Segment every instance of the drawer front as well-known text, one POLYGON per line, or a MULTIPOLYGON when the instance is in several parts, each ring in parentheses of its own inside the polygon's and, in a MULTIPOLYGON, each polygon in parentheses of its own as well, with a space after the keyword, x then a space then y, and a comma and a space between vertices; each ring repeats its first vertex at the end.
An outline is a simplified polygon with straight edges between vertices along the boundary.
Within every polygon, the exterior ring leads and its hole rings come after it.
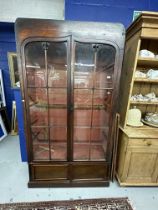
POLYGON ((47 164, 49 165, 33 165, 29 168, 31 168, 31 171, 30 171, 32 175, 33 180, 60 180, 67 179, 68 175, 68 166, 67 164, 63 165, 65 164, 59 165, 51 165, 47 164))
POLYGON ((151 147, 158 147, 158 139, 152 139, 146 138, 148 139, 129 139, 128 146, 136 146, 151 147))
POLYGON ((108 176, 108 167, 106 163, 102 164, 95 164, 91 165, 87 164, 82 164, 83 163, 79 164, 76 164, 71 166, 72 180, 85 180, 89 179, 100 180, 107 180, 108 176))
POLYGON ((71 163, 67 164, 30 164, 30 175, 31 181, 62 181, 67 180, 71 181, 88 180, 98 181, 101 180, 109 180, 109 167, 107 163, 100 163, 102 164, 93 163, 87 164, 89 163, 71 163))

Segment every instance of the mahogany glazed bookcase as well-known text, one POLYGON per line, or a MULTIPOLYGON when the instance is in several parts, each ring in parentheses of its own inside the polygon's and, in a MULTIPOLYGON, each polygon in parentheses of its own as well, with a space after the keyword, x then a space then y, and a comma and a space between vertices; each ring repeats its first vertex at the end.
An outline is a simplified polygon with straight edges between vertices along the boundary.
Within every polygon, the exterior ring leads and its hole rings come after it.
POLYGON ((25 129, 27 140, 27 146, 29 170, 29 187, 68 186, 108 186, 113 169, 115 157, 116 129, 117 131, 116 115, 118 111, 117 103, 123 53, 125 32, 124 28, 121 24, 67 21, 34 19, 28 19, 18 18, 15 25, 19 69, 24 110, 25 129))

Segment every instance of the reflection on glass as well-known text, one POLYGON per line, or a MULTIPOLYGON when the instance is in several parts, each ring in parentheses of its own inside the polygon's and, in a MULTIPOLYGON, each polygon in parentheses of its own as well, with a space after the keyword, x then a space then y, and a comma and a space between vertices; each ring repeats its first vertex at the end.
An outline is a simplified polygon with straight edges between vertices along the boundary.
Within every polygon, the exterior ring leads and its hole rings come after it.
POLYGON ((92 125, 95 127, 104 127, 109 125, 109 112, 103 109, 99 109, 101 110, 93 110, 93 112, 92 125))
POLYGON ((90 136, 90 130, 91 132, 90 128, 84 128, 78 127, 74 127, 74 135, 73 140, 74 138, 75 143, 80 143, 83 142, 81 143, 89 142, 90 136))
POLYGON ((67 138, 67 129, 68 128, 64 127, 58 126, 60 127, 51 127, 50 130, 50 139, 52 143, 53 141, 56 142, 61 143, 62 142, 66 142, 67 138))
POLYGON ((43 47, 41 42, 30 42, 32 43, 28 43, 25 47, 25 59, 27 83, 28 87, 35 87, 33 86, 40 87, 45 87, 46 85, 46 77, 45 60, 45 56, 43 47))
POLYGON ((74 147, 73 148, 74 152, 73 156, 74 160, 81 160, 86 161, 84 160, 89 160, 89 146, 84 144, 76 144, 74 141, 74 147))
POLYGON ((92 112, 91 110, 87 110, 75 109, 74 112, 74 126, 90 126, 91 124, 91 116, 92 112))
POLYGON ((92 92, 91 90, 83 89, 75 89, 74 92, 74 106, 76 107, 91 106, 92 106, 92 92))
POLYGON ((62 142, 63 143, 51 143, 51 160, 59 161, 64 160, 68 159, 67 158, 67 144, 62 142))
POLYGON ((93 76, 94 60, 94 55, 93 51, 92 44, 84 43, 78 43, 80 42, 76 43, 75 53, 75 57, 74 74, 74 87, 77 88, 92 88, 93 84, 94 74, 93 76))
POLYGON ((67 109, 54 108, 49 110, 49 115, 50 125, 53 126, 67 126, 67 109))
POLYGON ((66 149, 67 145, 66 143, 67 141, 67 128, 65 127, 61 127, 61 126, 59 127, 51 127, 50 130, 50 134, 51 140, 50 138, 51 149, 52 153, 51 151, 51 159, 54 160, 66 160, 67 158, 67 147, 66 149))
POLYGON ((34 160, 48 160, 49 158, 49 149, 48 132, 48 128, 36 127, 31 127, 32 138, 33 142, 33 155, 34 160))
POLYGON ((99 72, 98 70, 95 75, 95 87, 100 89, 103 88, 111 88, 113 84, 112 81, 113 83, 113 72, 111 71, 102 72, 102 71, 99 72))
POLYGON ((40 69, 40 67, 36 66, 38 67, 33 66, 35 67, 29 67, 31 66, 27 65, 27 81, 28 87, 46 87, 45 69, 43 68, 44 69, 40 69))
POLYGON ((80 71, 82 72, 76 71, 74 73, 74 87, 77 88, 92 88, 93 85, 94 75, 90 70, 90 72, 86 71, 80 71))
POLYGON ((90 152, 91 150, 91 157, 90 155, 91 159, 92 160, 105 160, 105 154, 106 150, 105 152, 103 148, 101 145, 95 145, 91 146, 90 150, 91 148, 90 152))
POLYGON ((46 87, 47 85, 47 80, 48 82, 48 86, 51 87, 66 87, 67 85, 67 43, 65 42, 32 42, 28 44, 27 44, 25 48, 25 53, 26 71, 27 81, 28 87, 46 87))
POLYGON ((50 42, 49 45, 47 54, 48 58, 48 86, 51 87, 67 87, 67 43, 65 42, 55 42, 57 43, 50 42))
POLYGON ((55 88, 56 89, 49 88, 49 103, 50 107, 54 105, 65 105, 66 107, 67 101, 67 89, 63 89, 55 88))
POLYGON ((114 64, 115 62, 115 48, 109 45, 102 44, 98 44, 98 48, 96 55, 97 59, 96 66, 95 86, 97 88, 105 88, 112 87, 113 83, 114 64))
POLYGON ((30 117, 31 125, 42 126, 48 126, 48 112, 47 95, 47 89, 43 88, 28 88, 28 99, 29 107, 30 117))
POLYGON ((93 105, 99 105, 97 106, 101 105, 105 106, 103 105, 109 105, 110 107, 111 103, 112 91, 110 90, 100 90, 96 89, 98 90, 94 90, 93 101, 93 105))
POLYGON ((61 87, 66 88, 67 86, 67 71, 65 70, 52 69, 51 71, 49 68, 49 77, 48 84, 49 82, 49 87, 61 87))
POLYGON ((110 112, 112 95, 113 91, 113 80, 115 57, 115 50, 112 46, 104 44, 99 44, 83 43, 75 42, 75 53, 74 76, 74 127, 73 132, 74 144, 73 146, 74 152, 73 156, 74 160, 106 160, 107 144, 109 137, 110 112))

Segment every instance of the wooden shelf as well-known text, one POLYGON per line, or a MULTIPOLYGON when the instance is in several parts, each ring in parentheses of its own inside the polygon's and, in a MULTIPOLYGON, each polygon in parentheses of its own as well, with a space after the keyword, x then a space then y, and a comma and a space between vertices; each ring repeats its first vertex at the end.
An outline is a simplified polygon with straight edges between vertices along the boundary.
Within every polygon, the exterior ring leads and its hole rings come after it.
POLYGON ((152 79, 140 78, 136 78, 135 77, 134 82, 140 82, 153 83, 158 83, 158 79, 152 79))
POLYGON ((157 66, 158 68, 158 59, 152 58, 139 57, 137 63, 139 65, 145 65, 153 67, 153 66, 156 67, 157 66))
POLYGON ((155 127, 148 126, 146 125, 141 126, 143 127, 138 127, 126 126, 126 128, 122 128, 120 125, 119 127, 125 134, 131 138, 135 138, 140 139, 138 138, 142 139, 143 138, 148 139, 146 138, 153 139, 157 139, 158 141, 158 129, 155 127))
MULTIPOLYGON (((76 105, 73 105, 75 106, 71 108, 73 109, 77 109, 88 110, 86 109, 93 110, 91 109, 96 110, 103 110, 110 106, 109 104, 101 105, 102 104, 95 105, 91 106, 93 105, 85 105, 80 104, 76 105)), ((38 108, 42 108, 49 109, 47 108, 52 109, 50 108, 55 109, 67 109, 67 105, 61 104, 44 104, 40 103, 42 104, 36 103, 31 103, 30 102, 29 107, 34 106, 36 106, 38 108)))
POLYGON ((130 104, 136 104, 140 105, 138 104, 143 105, 158 105, 158 102, 151 102, 137 101, 130 101, 130 104))

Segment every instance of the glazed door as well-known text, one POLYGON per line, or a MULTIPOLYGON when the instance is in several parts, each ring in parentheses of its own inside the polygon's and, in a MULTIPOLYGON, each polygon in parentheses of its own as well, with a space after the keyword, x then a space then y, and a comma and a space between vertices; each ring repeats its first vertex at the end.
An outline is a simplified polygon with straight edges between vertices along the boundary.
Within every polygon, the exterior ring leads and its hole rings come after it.
POLYGON ((115 49, 112 45, 104 44, 100 44, 84 43, 75 41, 73 48, 74 51, 73 56, 73 64, 74 62, 73 71, 73 91, 72 95, 74 107, 73 120, 74 123, 73 128, 73 161, 103 161, 107 160, 107 156, 108 146, 110 139, 110 130, 111 120, 110 118, 112 109, 111 105, 113 93, 114 74, 115 54, 115 49))
POLYGON ((24 48, 26 74, 24 75, 25 93, 27 113, 27 119, 29 143, 32 149, 31 156, 31 160, 54 161, 66 161, 68 153, 67 151, 68 145, 68 134, 67 130, 68 126, 68 95, 69 67, 68 56, 70 43, 68 39, 60 39, 53 41, 33 41, 26 44, 24 48))

